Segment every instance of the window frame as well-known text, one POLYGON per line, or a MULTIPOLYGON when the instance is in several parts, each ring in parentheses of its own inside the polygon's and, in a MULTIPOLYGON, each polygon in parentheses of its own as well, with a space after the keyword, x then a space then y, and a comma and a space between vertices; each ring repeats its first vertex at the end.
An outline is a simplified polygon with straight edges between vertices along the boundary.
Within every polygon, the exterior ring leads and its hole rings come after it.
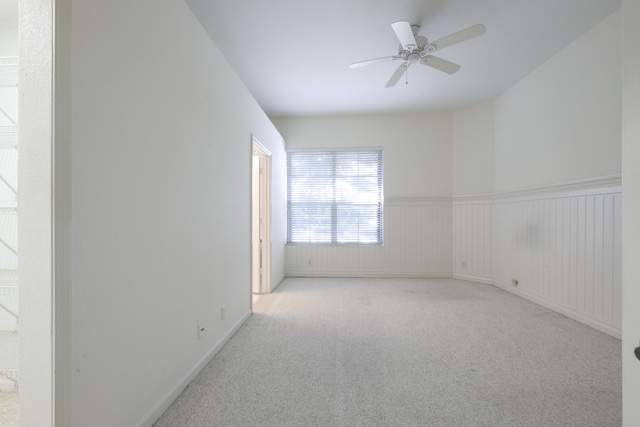
MULTIPOLYGON (((355 147, 353 148, 317 148, 287 149, 286 154, 287 173, 286 182, 286 193, 287 197, 286 208, 286 232, 285 241, 286 245, 355 246, 384 246, 384 149, 380 147, 355 147), (324 155, 333 154, 333 166, 332 175, 333 179, 331 209, 331 224, 330 241, 291 241, 292 236, 291 206, 302 203, 292 203, 291 198, 290 154, 305 153, 312 154, 316 153, 324 155), (362 206, 367 204, 347 203, 338 201, 336 181, 338 176, 336 172, 336 158, 339 153, 355 154, 360 153, 374 153, 378 154, 376 181, 377 200, 376 205, 376 241, 361 241, 358 231, 358 241, 350 241, 342 242, 338 241, 338 228, 337 211, 340 206, 362 206)), ((320 202, 316 206, 328 205, 320 202)))

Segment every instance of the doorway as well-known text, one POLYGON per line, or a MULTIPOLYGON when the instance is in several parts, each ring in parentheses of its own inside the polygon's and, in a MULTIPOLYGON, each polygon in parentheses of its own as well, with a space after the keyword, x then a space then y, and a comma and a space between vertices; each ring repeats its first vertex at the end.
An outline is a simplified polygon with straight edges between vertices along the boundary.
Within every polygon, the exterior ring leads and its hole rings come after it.
POLYGON ((252 276, 251 301, 252 307, 260 295, 270 292, 270 179, 271 153, 253 136, 252 141, 252 276))

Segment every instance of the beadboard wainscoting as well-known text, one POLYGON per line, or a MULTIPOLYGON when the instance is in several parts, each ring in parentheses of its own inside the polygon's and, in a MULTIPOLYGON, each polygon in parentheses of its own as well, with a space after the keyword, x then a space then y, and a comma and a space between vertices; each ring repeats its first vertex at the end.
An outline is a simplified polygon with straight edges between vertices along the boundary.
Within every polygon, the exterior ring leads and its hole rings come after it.
POLYGON ((454 201, 452 210, 453 218, 453 273, 456 278, 484 283, 492 283, 491 266, 491 250, 492 232, 491 223, 492 213, 491 200, 480 198, 472 200, 467 197, 465 201, 454 201))
POLYGON ((622 195, 621 176, 616 176, 577 182, 532 192, 515 193, 494 196, 492 211, 492 263, 494 284, 617 337, 621 337, 621 207, 622 195), (517 280, 516 286, 511 280, 517 280))
POLYGON ((493 195, 488 197, 455 197, 453 203, 453 277, 489 283, 552 309, 616 337, 621 336, 621 204, 622 196, 621 177, 617 175, 546 187, 493 195))
POLYGON ((286 245, 286 276, 296 277, 451 277, 452 231, 452 214, 451 197, 435 197, 431 198, 385 199, 384 218, 384 245, 286 245))

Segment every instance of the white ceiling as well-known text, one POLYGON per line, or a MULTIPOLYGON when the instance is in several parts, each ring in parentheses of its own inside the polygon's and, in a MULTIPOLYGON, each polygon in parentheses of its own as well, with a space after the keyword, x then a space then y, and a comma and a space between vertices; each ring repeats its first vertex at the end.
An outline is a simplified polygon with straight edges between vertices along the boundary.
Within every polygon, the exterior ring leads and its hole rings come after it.
MULTIPOLYGON (((269 0, 185 0, 217 45, 266 112, 272 116, 287 116, 452 110, 492 99, 546 61, 619 7, 619 0, 269 0), (349 70, 349 63, 396 54, 399 44, 390 24, 401 19, 421 26, 420 34, 432 41, 477 23, 482 23, 488 28, 485 35, 439 51, 436 55, 462 65, 462 69, 452 76, 418 64, 409 68, 407 85, 403 79, 393 88, 384 88, 385 84, 398 65, 395 61, 349 70)), ((17 19, 17 0, 0 0, 0 19, 17 19)))
POLYGON ((314 1, 293 0, 185 0, 240 77, 269 116, 287 116, 452 110, 492 99, 546 61, 619 7, 620 0, 321 0, 314 1), (421 26, 420 34, 432 41, 477 23, 485 24, 487 30, 485 35, 439 51, 436 55, 461 65, 462 69, 452 76, 419 64, 409 67, 407 85, 404 78, 393 88, 385 89, 385 84, 398 65, 395 61, 354 69, 348 69, 349 63, 396 54, 399 43, 390 25, 401 19, 421 26))

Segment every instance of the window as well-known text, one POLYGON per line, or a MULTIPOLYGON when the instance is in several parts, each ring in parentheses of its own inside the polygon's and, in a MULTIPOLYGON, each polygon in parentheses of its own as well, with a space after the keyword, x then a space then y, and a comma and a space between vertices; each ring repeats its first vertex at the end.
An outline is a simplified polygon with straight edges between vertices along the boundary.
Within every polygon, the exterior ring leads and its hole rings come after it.
POLYGON ((287 181, 287 243, 322 244, 381 244, 383 240, 383 163, 382 150, 338 151, 308 151, 291 151, 287 153, 288 176, 287 181))

